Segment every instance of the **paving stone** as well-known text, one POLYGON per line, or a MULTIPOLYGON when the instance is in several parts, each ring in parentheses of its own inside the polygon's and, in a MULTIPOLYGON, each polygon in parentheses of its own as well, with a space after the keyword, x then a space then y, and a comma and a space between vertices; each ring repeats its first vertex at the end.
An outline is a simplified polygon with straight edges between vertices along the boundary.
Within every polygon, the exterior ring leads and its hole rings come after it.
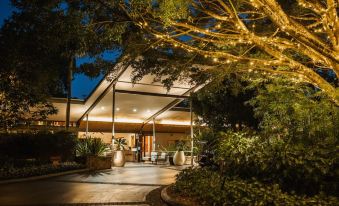
POLYGON ((146 201, 146 195, 151 191, 163 185, 167 185, 173 183, 176 175, 178 171, 172 168, 168 168, 161 166, 157 166, 138 164, 127 164, 126 167, 96 172, 91 172, 69 175, 42 180, 2 185, 0 185, 0 205, 37 205, 41 204, 46 205, 131 205, 149 205, 146 201))

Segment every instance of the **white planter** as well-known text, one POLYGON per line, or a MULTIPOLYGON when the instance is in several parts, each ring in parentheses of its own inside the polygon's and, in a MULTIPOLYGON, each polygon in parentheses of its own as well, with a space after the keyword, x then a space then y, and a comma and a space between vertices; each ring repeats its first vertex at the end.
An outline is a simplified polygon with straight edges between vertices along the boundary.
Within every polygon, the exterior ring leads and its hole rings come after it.
POLYGON ((118 167, 123 167, 125 164, 125 156, 124 151, 114 151, 113 156, 113 166, 118 167))
POLYGON ((183 151, 176 151, 176 152, 173 157, 173 161, 175 165, 179 166, 184 165, 185 161, 185 155, 183 151))

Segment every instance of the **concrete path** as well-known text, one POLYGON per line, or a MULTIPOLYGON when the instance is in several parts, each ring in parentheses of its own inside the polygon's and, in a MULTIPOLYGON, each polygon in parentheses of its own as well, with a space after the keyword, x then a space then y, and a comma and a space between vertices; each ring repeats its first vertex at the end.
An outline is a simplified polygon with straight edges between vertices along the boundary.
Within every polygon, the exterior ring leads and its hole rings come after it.
POLYGON ((35 181, 0 185, 0 205, 69 205, 148 205, 146 201, 146 195, 151 191, 161 186, 170 184, 175 181, 175 176, 181 168, 143 164, 130 163, 122 168, 116 168, 99 172, 75 174, 35 181))

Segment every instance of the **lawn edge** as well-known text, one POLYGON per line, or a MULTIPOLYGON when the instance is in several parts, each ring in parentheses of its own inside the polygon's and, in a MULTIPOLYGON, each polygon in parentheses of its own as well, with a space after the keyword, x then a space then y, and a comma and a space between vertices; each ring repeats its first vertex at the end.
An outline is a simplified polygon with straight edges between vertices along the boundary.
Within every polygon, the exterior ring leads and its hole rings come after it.
POLYGON ((91 170, 87 169, 81 169, 66 171, 65 172, 53 173, 45 175, 35 176, 23 178, 19 178, 6 180, 2 180, 0 181, 0 185, 5 184, 16 183, 30 181, 38 180, 43 179, 60 176, 77 173, 86 172, 91 170))

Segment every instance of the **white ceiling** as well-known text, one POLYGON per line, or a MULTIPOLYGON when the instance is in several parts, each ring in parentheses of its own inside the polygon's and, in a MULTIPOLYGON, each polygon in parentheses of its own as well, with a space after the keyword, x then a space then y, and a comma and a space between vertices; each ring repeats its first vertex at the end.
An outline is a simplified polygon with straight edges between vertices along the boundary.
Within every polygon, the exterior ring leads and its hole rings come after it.
MULTIPOLYGON (((176 99, 173 97, 165 97, 145 95, 121 93, 116 93, 116 104, 115 121, 117 122, 142 123, 143 122, 157 112, 176 99)), ((135 84, 131 84, 131 78, 132 68, 129 67, 118 80, 116 86, 116 90, 132 91, 176 95, 182 95, 189 90, 192 86, 182 82, 175 82, 173 88, 168 91, 168 90, 159 83, 153 83, 154 76, 148 75, 135 84)), ((71 103, 71 121, 78 121, 86 111, 104 91, 109 86, 110 81, 104 79, 86 100, 81 103, 71 103)), ((112 122, 112 89, 111 89, 90 112, 89 115, 89 121, 97 121, 112 122)), ((189 124, 190 118, 188 112, 172 111, 166 111, 156 119, 156 123, 165 124, 189 124)), ((59 110, 58 114, 49 116, 49 120, 60 121, 65 121, 66 102, 63 98, 63 102, 59 99, 58 104, 55 100, 53 105, 59 110)))

